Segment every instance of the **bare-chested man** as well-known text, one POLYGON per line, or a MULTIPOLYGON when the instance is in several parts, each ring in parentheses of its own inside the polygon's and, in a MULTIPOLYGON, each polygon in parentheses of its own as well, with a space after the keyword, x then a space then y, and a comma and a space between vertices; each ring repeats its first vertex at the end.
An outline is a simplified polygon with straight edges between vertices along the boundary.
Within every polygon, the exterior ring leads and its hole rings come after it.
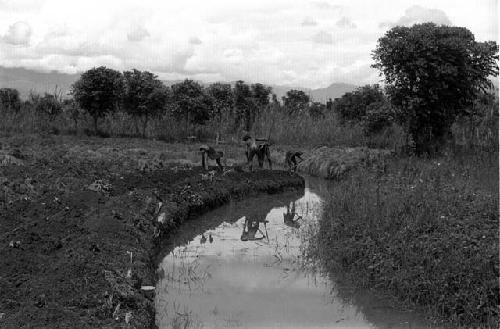
POLYGON ((206 170, 208 170, 208 159, 215 160, 217 164, 220 171, 223 171, 223 167, 221 163, 221 159, 223 156, 223 152, 221 151, 216 151, 214 148, 207 145, 203 145, 199 147, 202 154, 202 167, 206 170))
POLYGON ((246 143, 247 149, 246 148, 247 163, 252 171, 252 162, 255 155, 257 155, 258 162, 260 168, 263 168, 264 160, 267 158, 270 170, 272 168, 272 164, 269 147, 270 145, 268 141, 258 143, 248 134, 243 137, 243 141, 246 143))

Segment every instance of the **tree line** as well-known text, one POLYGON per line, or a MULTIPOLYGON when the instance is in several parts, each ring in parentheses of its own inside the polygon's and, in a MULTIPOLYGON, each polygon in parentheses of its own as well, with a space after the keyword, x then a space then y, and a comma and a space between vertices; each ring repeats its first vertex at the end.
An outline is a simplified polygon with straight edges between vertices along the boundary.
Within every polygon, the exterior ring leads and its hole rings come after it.
MULTIPOLYGON (((232 85, 227 83, 215 83, 205 86, 195 81, 187 79, 168 87, 151 72, 135 70, 121 72, 102 66, 88 70, 73 84, 70 99, 63 99, 60 94, 30 95, 28 102, 38 112, 52 119, 64 111, 76 122, 83 112, 91 116, 96 133, 100 119, 111 113, 122 112, 134 118, 137 133, 145 136, 148 123, 155 118, 168 115, 186 128, 186 132, 193 126, 214 122, 220 127, 224 123, 233 132, 243 129, 251 132, 258 117, 272 110, 299 121, 307 117, 313 120, 320 120, 326 116, 335 115, 340 125, 360 124, 366 136, 379 133, 391 125, 400 125, 405 131, 418 154, 429 152, 432 147, 439 147, 449 140, 453 123, 465 118, 477 121, 498 103, 498 98, 493 95, 491 79, 498 76, 498 46, 494 41, 477 42, 470 31, 462 27, 438 26, 430 22, 407 27, 395 26, 379 39, 376 49, 372 53, 373 67, 379 69, 385 85, 366 85, 326 103, 313 102, 305 92, 291 89, 280 101, 272 92, 272 88, 260 83, 248 84, 240 80, 232 85)), ((5 112, 17 112, 21 107, 22 103, 16 90, 3 87, 0 91, 0 111, 5 112)), ((498 117, 497 111, 490 111, 490 115, 498 117)))

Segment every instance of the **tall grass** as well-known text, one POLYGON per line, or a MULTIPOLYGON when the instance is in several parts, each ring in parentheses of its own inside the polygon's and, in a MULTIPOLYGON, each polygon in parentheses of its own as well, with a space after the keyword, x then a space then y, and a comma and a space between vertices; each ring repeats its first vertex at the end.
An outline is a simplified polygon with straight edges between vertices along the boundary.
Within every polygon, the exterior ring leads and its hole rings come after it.
MULTIPOLYGON (((256 118, 250 133, 258 137, 270 137, 275 144, 288 145, 298 145, 308 147, 321 145, 355 147, 364 146, 375 148, 384 148, 398 151, 405 148, 409 139, 402 128, 395 124, 376 134, 366 135, 361 124, 341 124, 333 112, 325 113, 323 117, 315 118, 306 113, 289 117, 282 108, 269 107, 261 112, 256 118)), ((56 116, 49 116, 36 110, 38 97, 32 97, 31 101, 24 102, 18 112, 9 112, 0 108, 0 134, 6 135, 39 133, 44 134, 94 134, 92 118, 88 114, 65 103, 62 113, 56 116)), ((234 126, 235 118, 229 115, 219 122, 215 119, 207 121, 204 125, 186 125, 184 121, 179 121, 167 112, 150 120, 146 128, 145 138, 159 139, 170 142, 185 141, 188 136, 195 136, 198 141, 215 141, 217 137, 224 141, 240 141, 244 132, 242 128, 234 126)), ((462 119, 458 120, 453 127, 454 144, 466 149, 479 148, 498 149, 498 113, 492 110, 484 118, 462 119)), ((123 112, 119 111, 107 115, 99 120, 99 135, 106 137, 143 137, 140 120, 123 112)))
POLYGON ((482 153, 471 155, 433 159, 410 158, 396 159, 370 167, 361 168, 346 179, 336 184, 327 203, 323 219, 309 253, 319 259, 329 273, 346 273, 354 278, 357 285, 388 291, 407 303, 425 306, 437 316, 468 327, 498 327, 500 297, 499 293, 498 224, 499 215, 498 200, 498 153, 482 153))

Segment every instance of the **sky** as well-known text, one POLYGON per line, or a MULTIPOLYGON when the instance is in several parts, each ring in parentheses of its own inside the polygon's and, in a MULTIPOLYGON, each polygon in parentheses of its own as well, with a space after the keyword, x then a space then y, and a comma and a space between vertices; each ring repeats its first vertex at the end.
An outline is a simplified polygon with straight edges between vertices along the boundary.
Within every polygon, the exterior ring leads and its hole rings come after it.
POLYGON ((98 0, 0 0, 0 66, 19 67, 44 71, 54 70, 65 73, 77 73, 102 65, 122 71, 134 68, 153 72, 163 79, 181 79, 188 78, 207 82, 244 80, 250 82, 319 88, 335 82, 353 83, 359 85, 381 81, 377 71, 369 66, 373 63, 371 56, 379 38, 391 27, 426 22, 466 27, 473 32, 478 41, 494 40, 498 42, 498 0, 379 0, 375 1, 343 0, 294 1, 290 0, 212 0, 208 1, 180 0, 175 1, 131 0, 114 1, 98 0))

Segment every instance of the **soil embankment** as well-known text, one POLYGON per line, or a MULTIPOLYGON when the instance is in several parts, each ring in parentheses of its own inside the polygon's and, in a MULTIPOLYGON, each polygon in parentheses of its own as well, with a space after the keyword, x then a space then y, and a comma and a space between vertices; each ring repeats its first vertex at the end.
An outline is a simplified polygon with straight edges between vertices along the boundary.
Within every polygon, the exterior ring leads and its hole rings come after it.
POLYGON ((0 140, 4 162, 0 161, 0 183, 2 195, 0 201, 0 328, 150 328, 154 326, 153 295, 148 291, 140 290, 142 286, 154 285, 156 277, 155 251, 162 237, 191 216, 222 204, 232 198, 259 192, 275 193, 288 188, 303 187, 303 178, 280 171, 230 172, 215 175, 212 179, 197 168, 163 161, 161 154, 168 152, 169 145, 141 140, 119 140, 81 139, 65 137, 15 137, 0 140))

